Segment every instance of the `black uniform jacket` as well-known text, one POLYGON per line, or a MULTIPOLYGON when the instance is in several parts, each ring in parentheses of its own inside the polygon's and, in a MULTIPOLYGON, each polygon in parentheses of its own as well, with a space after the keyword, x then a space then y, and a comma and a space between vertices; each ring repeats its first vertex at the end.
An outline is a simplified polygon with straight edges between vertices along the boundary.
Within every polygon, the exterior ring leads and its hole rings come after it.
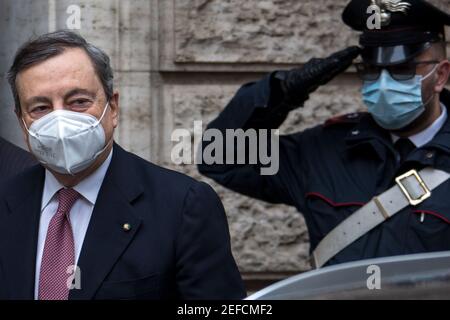
MULTIPOLYGON (((312 251, 332 229, 375 196, 393 186, 396 177, 412 168, 420 169, 429 166, 450 172, 450 117, 437 135, 426 145, 413 151, 404 162, 400 163, 389 132, 379 127, 368 113, 355 113, 334 118, 321 125, 293 134, 280 137, 279 173, 271 176, 260 175, 260 165, 202 164, 198 166, 201 173, 234 191, 272 203, 284 203, 295 207, 304 215, 309 232, 312 251)), ((329 261, 327 265, 369 258, 436 251, 450 250, 450 181, 447 181, 432 192, 432 196, 416 207, 409 206, 350 245, 329 261)), ((242 128, 277 128, 284 120, 289 112, 282 105, 278 88, 272 74, 260 81, 243 86, 224 110, 208 127, 220 130, 242 128)), ((450 91, 445 91, 440 95, 443 104, 450 108, 450 91)), ((203 142, 203 148, 209 143, 203 142)))

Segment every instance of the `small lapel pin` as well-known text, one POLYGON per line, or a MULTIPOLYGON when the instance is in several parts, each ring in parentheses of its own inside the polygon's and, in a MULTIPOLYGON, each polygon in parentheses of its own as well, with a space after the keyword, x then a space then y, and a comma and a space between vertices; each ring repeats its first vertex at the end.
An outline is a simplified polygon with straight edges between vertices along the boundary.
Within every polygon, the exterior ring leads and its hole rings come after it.
POLYGON ((125 223, 123 226, 123 230, 127 232, 131 230, 131 225, 129 223, 125 223))

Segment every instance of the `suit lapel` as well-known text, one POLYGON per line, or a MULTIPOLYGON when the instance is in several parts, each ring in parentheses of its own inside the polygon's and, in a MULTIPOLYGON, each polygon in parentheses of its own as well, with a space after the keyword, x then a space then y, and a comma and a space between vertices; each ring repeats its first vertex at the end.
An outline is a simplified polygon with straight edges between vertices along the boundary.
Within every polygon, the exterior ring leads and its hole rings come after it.
POLYGON ((4 229, 4 234, 0 236, 5 242, 3 246, 5 249, 5 258, 3 262, 4 271, 7 277, 10 298, 15 299, 34 299, 34 293, 35 270, 36 262, 37 240, 38 236, 40 213, 44 180, 44 169, 40 166, 36 166, 25 174, 20 176, 20 182, 13 189, 9 190, 6 196, 7 209, 10 210, 6 217, 6 221, 7 225, 4 229))
POLYGON ((112 160, 107 172, 98 196, 81 251, 78 265, 81 277, 81 289, 71 290, 69 299, 92 299, 100 286, 138 231, 141 221, 136 214, 132 202, 143 193, 143 188, 139 183, 135 172, 133 172, 132 159, 125 151, 115 144, 112 160), (130 225, 130 231, 124 228, 125 223, 130 225))

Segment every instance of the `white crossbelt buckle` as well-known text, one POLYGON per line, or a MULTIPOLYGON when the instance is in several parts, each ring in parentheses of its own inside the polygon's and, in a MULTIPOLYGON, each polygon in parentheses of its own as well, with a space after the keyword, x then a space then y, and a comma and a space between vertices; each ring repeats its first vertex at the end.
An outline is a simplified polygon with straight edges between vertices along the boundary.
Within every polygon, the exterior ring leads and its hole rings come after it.
POLYGON ((412 170, 396 178, 396 182, 412 206, 415 206, 423 202, 423 201, 431 196, 431 192, 419 174, 416 170, 412 170))

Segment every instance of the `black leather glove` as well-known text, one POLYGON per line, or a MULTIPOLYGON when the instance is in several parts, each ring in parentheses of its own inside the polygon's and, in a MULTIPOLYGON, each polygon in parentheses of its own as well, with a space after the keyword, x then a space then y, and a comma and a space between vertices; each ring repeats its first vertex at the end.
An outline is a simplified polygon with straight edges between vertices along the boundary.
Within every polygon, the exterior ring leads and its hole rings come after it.
POLYGON ((315 91, 318 87, 327 83, 339 74, 343 72, 351 65, 353 60, 361 53, 361 49, 357 46, 353 46, 333 54, 327 58, 321 59, 314 58, 310 60, 301 68, 294 69, 289 71, 278 71, 274 77, 281 80, 280 84, 284 97, 284 103, 288 108, 293 109, 303 105, 304 102, 309 99, 309 94, 315 91))

